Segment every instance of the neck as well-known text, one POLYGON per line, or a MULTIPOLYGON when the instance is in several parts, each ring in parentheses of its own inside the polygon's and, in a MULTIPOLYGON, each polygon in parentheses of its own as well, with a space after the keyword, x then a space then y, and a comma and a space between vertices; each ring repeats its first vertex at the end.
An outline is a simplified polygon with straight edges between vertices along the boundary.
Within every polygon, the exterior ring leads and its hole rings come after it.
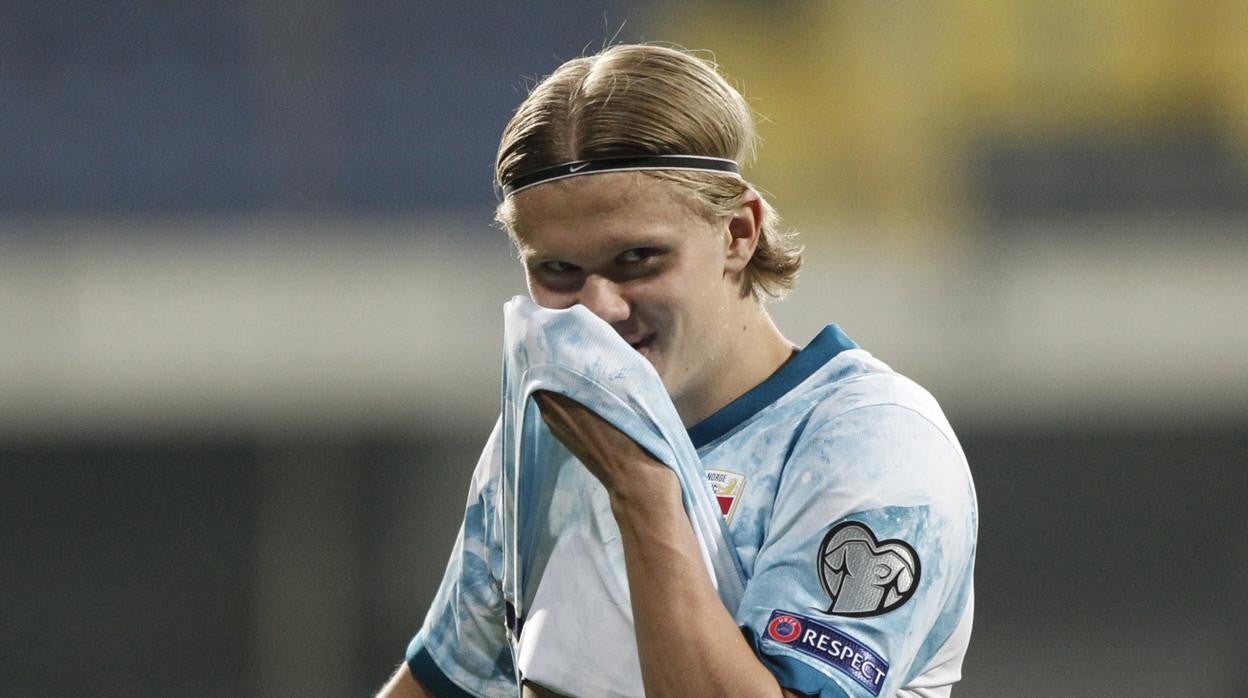
POLYGON ((714 373, 702 382, 703 389, 686 393, 673 401, 686 428, 695 425, 763 382, 793 356, 798 347, 783 336, 761 304, 751 299, 752 311, 735 316, 723 326, 725 344, 717 360, 711 359, 708 369, 714 373))

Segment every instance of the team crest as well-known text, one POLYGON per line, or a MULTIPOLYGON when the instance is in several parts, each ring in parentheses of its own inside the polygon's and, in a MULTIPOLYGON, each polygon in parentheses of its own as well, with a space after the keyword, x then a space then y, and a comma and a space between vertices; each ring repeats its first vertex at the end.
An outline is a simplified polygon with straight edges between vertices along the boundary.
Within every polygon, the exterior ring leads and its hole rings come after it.
POLYGON ((737 473, 722 470, 706 469, 705 474, 708 482, 711 486, 716 499, 726 522, 730 522, 731 517, 734 512, 739 498, 744 488, 745 476, 737 473))
POLYGON ((909 544, 897 539, 879 541, 871 529, 859 522, 847 521, 832 528, 824 538, 819 550, 818 567, 820 581, 831 602, 825 614, 855 617, 880 615, 901 606, 916 592, 920 576, 920 561, 915 551, 909 544))

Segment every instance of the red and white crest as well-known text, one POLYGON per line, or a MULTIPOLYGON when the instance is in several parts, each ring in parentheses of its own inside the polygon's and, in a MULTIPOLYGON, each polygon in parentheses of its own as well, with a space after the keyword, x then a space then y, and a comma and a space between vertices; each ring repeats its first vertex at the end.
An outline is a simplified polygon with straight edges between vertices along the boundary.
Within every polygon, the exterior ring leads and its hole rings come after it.
POLYGON ((711 486, 724 518, 726 522, 730 522, 738 500, 744 488, 745 476, 741 474, 723 470, 707 469, 705 473, 708 482, 711 486))

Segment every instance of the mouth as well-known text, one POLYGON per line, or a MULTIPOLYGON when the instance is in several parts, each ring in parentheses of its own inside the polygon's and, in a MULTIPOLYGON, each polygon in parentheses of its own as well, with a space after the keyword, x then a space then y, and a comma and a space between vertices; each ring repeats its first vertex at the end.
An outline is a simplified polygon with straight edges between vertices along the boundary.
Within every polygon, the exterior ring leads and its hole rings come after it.
POLYGON ((656 335, 652 333, 643 337, 636 341, 630 341, 629 344, 642 355, 647 357, 652 353, 654 340, 656 335))

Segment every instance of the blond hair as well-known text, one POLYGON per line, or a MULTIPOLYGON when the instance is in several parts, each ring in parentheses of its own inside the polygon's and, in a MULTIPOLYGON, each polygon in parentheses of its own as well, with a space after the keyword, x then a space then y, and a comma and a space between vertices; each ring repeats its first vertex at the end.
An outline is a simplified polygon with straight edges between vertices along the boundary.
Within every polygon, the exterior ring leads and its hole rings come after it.
MULTIPOLYGON (((501 188, 521 176, 568 161, 643 155, 694 155, 742 161, 754 155, 756 137, 752 113, 741 95, 718 73, 714 65, 683 51, 655 45, 614 45, 595 55, 569 60, 535 86, 504 129, 496 162, 496 184, 501 188)), ((792 233, 780 230, 777 212, 760 196, 762 209, 761 234, 754 254, 745 271, 741 292, 758 298, 782 296, 794 283, 801 264, 801 250, 792 233)), ((730 216, 754 189, 743 179, 734 175, 695 171, 655 170, 642 173, 674 184, 702 215, 713 221, 730 216)), ((512 234, 515 214, 509 196, 497 207, 496 218, 512 234)))

